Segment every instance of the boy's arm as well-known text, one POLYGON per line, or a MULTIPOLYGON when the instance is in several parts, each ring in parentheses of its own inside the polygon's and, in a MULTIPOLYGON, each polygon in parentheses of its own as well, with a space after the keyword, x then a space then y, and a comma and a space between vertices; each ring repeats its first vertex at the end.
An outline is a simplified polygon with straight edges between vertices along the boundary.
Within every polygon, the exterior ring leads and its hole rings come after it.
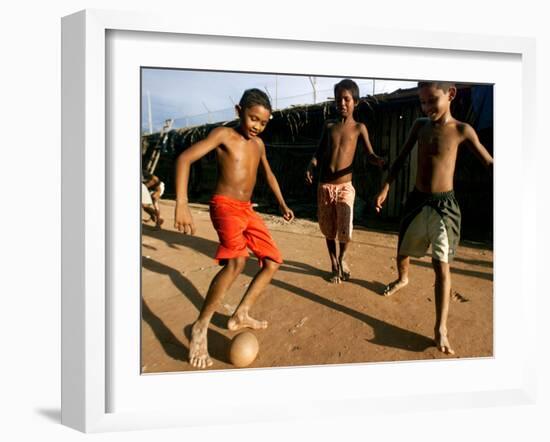
POLYGON ((268 185, 272 191, 280 207, 283 217, 287 221, 291 221, 294 217, 293 211, 287 206, 282 195, 278 182, 270 167, 269 163, 267 159, 264 142, 259 139, 261 152, 260 162, 262 166, 265 175, 266 181, 268 185))
POLYGON ((375 200, 375 208, 377 212, 380 212, 385 201, 391 184, 395 179, 399 171, 403 165, 407 156, 409 155, 417 140, 419 131, 423 124, 422 119, 417 119, 410 130, 401 152, 396 159, 391 167, 385 182, 382 187, 375 200))
POLYGON ((322 154, 327 144, 327 122, 325 122, 322 131, 321 138, 316 151, 309 163, 306 172, 306 184, 313 184, 313 171, 318 165, 318 159, 322 157, 322 154))
POLYGON ((476 132, 470 125, 464 123, 463 133, 466 143, 470 149, 486 168, 493 168, 493 158, 484 146, 480 142, 476 132))
POLYGON ((227 128, 221 127, 212 130, 206 138, 194 144, 180 154, 176 162, 175 186, 176 190, 176 201, 174 227, 180 232, 187 234, 195 234, 195 227, 188 205, 188 199, 187 195, 188 189, 188 183, 191 164, 205 155, 223 143, 227 128))
POLYGON ((377 166, 381 168, 386 164, 384 159, 376 155, 372 147, 366 125, 361 123, 359 127, 360 127, 360 135, 362 139, 367 157, 368 161, 372 164, 377 166))
POLYGON ((149 189, 150 189, 154 186, 156 186, 160 183, 160 179, 155 175, 151 175, 149 179, 145 182, 146 187, 149 189))

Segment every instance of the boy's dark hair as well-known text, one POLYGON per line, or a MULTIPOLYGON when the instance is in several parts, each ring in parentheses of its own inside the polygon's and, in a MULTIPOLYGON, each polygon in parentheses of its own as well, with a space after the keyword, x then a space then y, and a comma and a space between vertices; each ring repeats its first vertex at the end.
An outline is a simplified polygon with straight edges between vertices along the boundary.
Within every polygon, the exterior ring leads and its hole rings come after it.
POLYGON ((451 87, 455 87, 455 83, 451 82, 435 81, 419 81, 417 85, 419 89, 423 87, 435 86, 437 88, 441 89, 446 93, 449 89, 451 87))
POLYGON ((256 105, 260 105, 264 107, 271 113, 272 109, 271 104, 269 98, 266 93, 261 90, 256 88, 255 88, 245 90, 240 100, 239 105, 242 110, 252 107, 256 105))
POLYGON ((335 98, 339 90, 346 90, 350 91, 355 103, 358 103, 359 99, 359 94, 360 94, 358 85, 352 80, 350 79, 344 79, 334 85, 334 92, 335 98))

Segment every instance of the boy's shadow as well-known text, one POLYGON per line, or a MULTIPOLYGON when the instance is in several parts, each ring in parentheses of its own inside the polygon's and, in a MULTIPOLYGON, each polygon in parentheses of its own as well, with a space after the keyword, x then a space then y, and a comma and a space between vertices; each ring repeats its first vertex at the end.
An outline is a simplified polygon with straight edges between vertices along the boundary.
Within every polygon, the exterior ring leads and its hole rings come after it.
MULTIPOLYGON (((177 361, 188 362, 189 356, 189 348, 179 340, 165 324, 162 320, 151 311, 146 302, 142 298, 142 318, 150 326, 159 342, 168 356, 177 361)), ((229 363, 228 352, 231 340, 209 327, 208 334, 208 350, 211 357, 222 362, 229 363)), ((183 332, 189 343, 191 340, 191 333, 192 323, 183 328, 183 332)))
MULTIPOLYGON (((214 256, 218 246, 217 242, 196 236, 183 234, 168 230, 159 230, 147 225, 143 225, 143 234, 165 242, 170 247, 181 246, 188 247, 208 257, 214 256)), ((279 271, 283 271, 302 274, 315 275, 327 281, 332 277, 332 273, 312 266, 306 263, 290 260, 285 260, 281 266, 279 271)), ((351 278, 349 282, 362 286, 377 293, 382 293, 386 285, 376 281, 371 282, 362 280, 355 278, 351 278)), ((255 257, 251 257, 247 262, 246 268, 243 273, 249 276, 254 276, 257 271, 257 263, 255 257)), ((202 298, 200 303, 194 305, 199 309, 202 304, 202 298)))
POLYGON ((273 279, 272 284, 293 294, 325 306, 331 309, 347 315, 362 322, 369 325, 372 329, 374 333, 375 337, 367 341, 377 345, 390 347, 417 352, 422 352, 431 347, 435 346, 435 341, 424 336, 388 323, 371 316, 348 307, 301 288, 282 281, 273 279))
POLYGON ((371 291, 379 296, 384 296, 384 291, 388 285, 378 281, 373 281, 361 280, 352 278, 348 281, 359 286, 371 291))
POLYGON ((164 242, 169 248, 178 248, 175 246, 183 246, 199 252, 209 257, 213 257, 218 247, 218 243, 195 235, 186 235, 175 231, 159 229, 146 225, 142 224, 142 234, 164 242))
POLYGON ((455 256, 454 260, 458 262, 462 262, 469 265, 486 267, 492 269, 493 267, 493 262, 491 261, 478 260, 474 259, 469 259, 455 256))
MULTIPOLYGON (((471 277, 476 277, 482 279, 488 280, 489 281, 493 281, 493 275, 491 271, 491 273, 481 272, 480 271, 464 269, 453 267, 451 271, 455 274, 460 274, 471 277)), ((432 268, 432 264, 427 262, 421 261, 417 259, 410 259, 411 264, 417 265, 421 267, 432 268)))
POLYGON ((187 362, 189 354, 189 350, 172 332, 164 323, 161 319, 152 312, 142 297, 142 318, 152 329, 158 341, 162 346, 167 355, 176 360, 187 362))
MULTIPOLYGON (((169 247, 180 246, 184 246, 203 254, 208 257, 214 256, 218 246, 217 242, 196 236, 190 235, 184 235, 177 232, 166 230, 159 230, 147 225, 143 225, 143 234, 164 241, 169 247)), ((332 276, 331 272, 317 268, 305 263, 291 260, 285 260, 281 266, 280 271, 318 276, 325 281, 329 281, 332 276)), ((351 277, 350 282, 356 284, 381 295, 386 285, 376 281, 371 282, 351 277)), ((255 257, 251 257, 247 262, 245 269, 243 273, 252 277, 256 274, 258 268, 255 257)), ((200 297, 200 302, 194 304, 197 309, 200 309, 202 302, 202 297, 200 297)))
MULTIPOLYGON (((196 309, 200 311, 204 302, 204 298, 190 281, 177 270, 163 264, 150 258, 142 258, 142 266, 147 269, 153 272, 169 276, 169 277, 176 288, 185 296, 186 296, 196 309)), ((226 328, 229 316, 216 312, 212 318, 211 323, 221 328, 226 328)))
MULTIPOLYGON (((292 273, 304 274, 317 276, 328 282, 333 276, 331 272, 317 268, 305 263, 290 260, 286 260, 280 268, 280 270, 292 273)), ((378 281, 368 281, 352 277, 352 278, 344 282, 355 284, 373 292, 377 294, 382 295, 386 285, 378 281)))

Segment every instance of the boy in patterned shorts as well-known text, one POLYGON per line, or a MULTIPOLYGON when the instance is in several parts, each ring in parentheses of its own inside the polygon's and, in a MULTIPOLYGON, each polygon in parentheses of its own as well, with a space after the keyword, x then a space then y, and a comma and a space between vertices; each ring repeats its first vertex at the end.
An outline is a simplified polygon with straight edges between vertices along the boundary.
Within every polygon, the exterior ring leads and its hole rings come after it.
POLYGON ((371 145, 365 124, 354 121, 353 112, 359 101, 359 88, 353 80, 345 79, 334 85, 334 90, 336 105, 340 117, 336 120, 327 120, 324 125, 320 143, 316 153, 311 160, 306 171, 306 182, 310 185, 313 181, 313 169, 319 167, 319 185, 317 194, 318 202, 318 218, 321 231, 325 237, 331 263, 332 273, 329 282, 338 283, 350 279, 350 270, 345 258, 352 235, 353 223, 353 210, 355 195, 355 190, 352 183, 353 162, 358 142, 362 140, 369 162, 380 167, 384 166, 384 160, 375 154, 371 145), (337 255, 336 239, 339 244, 339 251, 337 255))

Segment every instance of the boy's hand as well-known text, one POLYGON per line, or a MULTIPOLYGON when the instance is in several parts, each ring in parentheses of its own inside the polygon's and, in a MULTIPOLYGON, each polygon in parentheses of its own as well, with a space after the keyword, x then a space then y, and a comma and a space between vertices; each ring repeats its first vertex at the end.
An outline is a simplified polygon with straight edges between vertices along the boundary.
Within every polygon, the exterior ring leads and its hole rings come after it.
POLYGON ((306 175, 305 180, 307 184, 312 184, 313 182, 313 169, 311 165, 310 163, 306 171, 306 175))
POLYGON ((373 155, 369 160, 370 163, 382 169, 383 169, 384 166, 386 162, 385 162, 384 158, 373 155))
POLYGON ((384 202, 386 200, 389 189, 389 185, 386 183, 378 194, 375 199, 375 209, 378 214, 381 210, 384 202))
POLYGON ((195 232, 195 227, 191 213, 187 204, 186 203, 176 204, 175 214, 175 218, 174 227, 180 232, 185 234, 189 234, 193 235, 195 232))
POLYGON ((377 161, 376 165, 381 169, 384 169, 385 165, 386 167, 386 162, 384 158, 380 157, 379 157, 375 160, 377 161))
POLYGON ((281 205, 283 206, 280 206, 281 212, 283 216, 283 219, 288 222, 292 221, 294 218, 294 214, 292 210, 285 205, 281 205))

